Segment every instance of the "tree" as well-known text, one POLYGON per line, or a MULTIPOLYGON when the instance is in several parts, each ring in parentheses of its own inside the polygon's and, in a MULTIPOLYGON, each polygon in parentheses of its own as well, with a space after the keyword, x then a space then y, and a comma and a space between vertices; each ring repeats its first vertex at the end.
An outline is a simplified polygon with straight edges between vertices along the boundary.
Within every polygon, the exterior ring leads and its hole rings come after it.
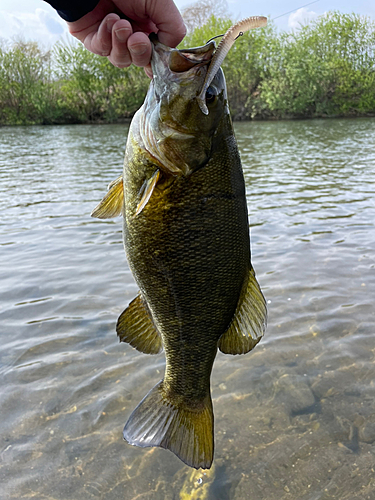
POLYGON ((195 28, 204 26, 213 15, 216 18, 224 18, 228 19, 228 8, 226 0, 200 0, 183 9, 182 10, 182 16, 187 27, 188 33, 192 33, 195 28))
POLYGON ((0 118, 3 123, 13 123, 17 124, 32 123, 42 115, 47 107, 45 102, 49 95, 47 89, 50 79, 50 59, 51 55, 49 51, 43 51, 36 42, 28 42, 18 41, 11 46, 4 46, 0 48, 0 118))

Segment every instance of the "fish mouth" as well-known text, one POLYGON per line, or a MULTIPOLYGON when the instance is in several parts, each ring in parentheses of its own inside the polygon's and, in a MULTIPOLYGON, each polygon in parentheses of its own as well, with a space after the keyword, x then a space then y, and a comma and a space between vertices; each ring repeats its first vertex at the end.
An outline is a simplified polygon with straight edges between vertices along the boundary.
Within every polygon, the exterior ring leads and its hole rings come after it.
POLYGON ((180 50, 175 48, 170 48, 159 42, 156 34, 152 33, 150 36, 150 40, 153 45, 153 49, 158 55, 163 64, 164 68, 168 68, 170 72, 178 74, 190 72, 189 71, 194 68, 196 69, 208 65, 211 61, 216 48, 215 44, 213 41, 206 44, 206 45, 190 49, 184 49, 180 50))
POLYGON ((215 49, 215 44, 211 43, 206 46, 199 47, 194 49, 181 50, 175 49, 170 53, 169 62, 169 68, 172 72, 179 73, 185 72, 195 67, 199 66, 207 65, 211 60, 213 56, 215 49))

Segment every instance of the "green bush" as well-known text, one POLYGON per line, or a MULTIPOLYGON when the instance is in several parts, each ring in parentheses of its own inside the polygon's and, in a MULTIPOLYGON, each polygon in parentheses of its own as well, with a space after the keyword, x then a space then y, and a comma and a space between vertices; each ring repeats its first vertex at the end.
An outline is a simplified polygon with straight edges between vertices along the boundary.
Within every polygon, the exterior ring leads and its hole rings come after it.
POLYGON ((27 43, 17 42, 11 47, 4 47, 0 48, 0 123, 7 124, 21 124, 34 123, 34 121, 41 121, 48 108, 48 102, 51 98, 50 85, 50 52, 44 52, 38 47, 37 43, 27 43))
POLYGON ((95 55, 86 50, 82 45, 74 46, 57 45, 54 50, 54 56, 56 67, 56 73, 60 91, 60 106, 73 110, 76 114, 77 121, 102 121, 111 122, 121 118, 132 116, 142 103, 149 84, 149 80, 141 69, 134 66, 126 69, 121 69, 114 66, 106 58, 95 55))
POLYGON ((330 12, 292 34, 284 33, 279 36, 276 56, 269 64, 267 77, 261 83, 260 94, 267 110, 277 118, 302 116, 306 117, 321 116, 370 114, 375 112, 374 74, 375 66, 375 23, 368 18, 353 14, 343 14, 336 12, 330 12))

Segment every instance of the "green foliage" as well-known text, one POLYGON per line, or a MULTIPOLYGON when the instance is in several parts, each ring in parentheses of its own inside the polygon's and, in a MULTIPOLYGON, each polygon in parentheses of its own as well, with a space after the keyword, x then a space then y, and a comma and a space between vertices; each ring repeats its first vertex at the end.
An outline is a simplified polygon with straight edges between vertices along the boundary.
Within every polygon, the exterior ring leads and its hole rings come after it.
MULTIPOLYGON (((249 31, 237 40, 224 61, 223 66, 227 81, 229 102, 234 119, 273 118, 370 115, 375 113, 375 22, 361 15, 331 12, 294 31, 278 33, 271 21, 265 29, 249 31)), ((35 43, 18 42, 10 46, 0 46, 0 124, 111 122, 131 117, 142 104, 149 82, 142 69, 132 66, 126 69, 115 68, 107 59, 88 52, 82 45, 70 46, 57 44, 51 51, 45 52, 35 43)), ((188 34, 179 48, 203 45, 212 37, 224 33, 234 22, 226 17, 206 17, 204 21, 188 34)))
POLYGON ((284 33, 279 36, 277 42, 276 56, 268 66, 268 74, 260 86, 260 96, 270 114, 276 117, 310 117, 314 116, 371 114, 375 112, 374 72, 375 68, 375 23, 368 18, 353 14, 343 14, 336 12, 330 12, 292 34, 284 33))
POLYGON ((0 48, 0 123, 8 123, 17 124, 32 123, 36 117, 40 121, 46 109, 47 103, 50 97, 49 87, 50 71, 49 67, 50 61, 50 56, 49 52, 43 52, 36 43, 29 43, 17 42, 8 50, 4 47, 0 48))
POLYGON ((0 47, 0 124, 32 124, 110 122, 130 117, 141 105, 150 82, 142 69, 134 66, 123 70, 115 67, 105 58, 92 54, 81 45, 71 46, 57 44, 51 52, 43 52, 35 42, 23 43, 19 42, 10 47, 0 47))
POLYGON ((88 52, 82 45, 75 46, 57 45, 54 51, 55 60, 61 97, 60 104, 73 111, 77 121, 96 121, 101 120, 109 122, 122 118, 131 116, 140 107, 149 84, 149 80, 141 69, 134 66, 126 69, 121 69, 114 66, 105 58, 88 52))

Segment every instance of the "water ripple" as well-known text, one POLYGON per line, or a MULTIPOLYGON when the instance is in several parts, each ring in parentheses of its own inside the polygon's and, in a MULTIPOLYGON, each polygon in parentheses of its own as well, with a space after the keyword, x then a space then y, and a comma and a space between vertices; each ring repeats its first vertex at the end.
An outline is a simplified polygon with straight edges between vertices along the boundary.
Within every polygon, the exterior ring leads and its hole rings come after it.
MULTIPOLYGON (((244 167, 251 232, 253 264, 268 303, 269 325, 263 342, 248 356, 225 356, 219 353, 213 372, 212 390, 215 409, 216 457, 209 498, 219 498, 214 492, 228 491, 227 499, 264 498, 320 498, 323 490, 329 498, 370 498, 374 464, 375 428, 374 382, 375 374, 374 310, 375 284, 375 123, 374 119, 238 123, 235 131, 244 167)), ((0 472, 4 498, 53 498, 66 500, 79 498, 178 498, 188 482, 190 471, 162 449, 141 450, 122 443, 121 430, 130 411, 164 373, 164 355, 148 357, 117 341, 115 330, 116 319, 137 292, 122 249, 121 220, 100 221, 90 218, 91 211, 106 191, 107 185, 121 173, 127 129, 124 125, 1 128, 0 163, 1 176, 0 269, 1 379, 0 472)))

